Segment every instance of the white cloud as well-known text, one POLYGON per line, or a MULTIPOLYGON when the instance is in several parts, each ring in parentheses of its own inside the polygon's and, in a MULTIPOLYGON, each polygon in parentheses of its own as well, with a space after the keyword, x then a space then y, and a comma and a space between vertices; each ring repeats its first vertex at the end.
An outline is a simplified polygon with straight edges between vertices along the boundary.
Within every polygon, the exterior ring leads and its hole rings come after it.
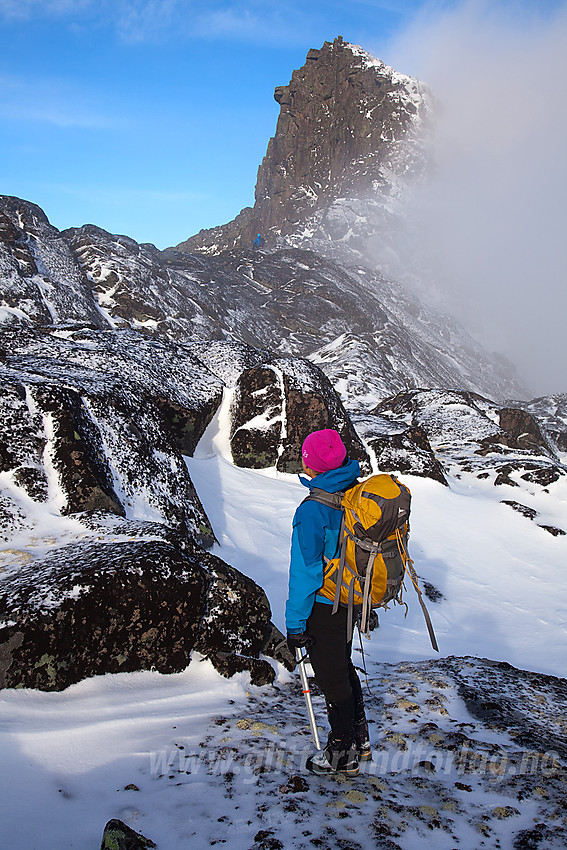
POLYGON ((109 12, 121 38, 130 43, 152 41, 171 31, 176 28, 181 28, 184 32, 187 25, 199 7, 197 3, 192 0, 119 0, 113 3, 109 12))

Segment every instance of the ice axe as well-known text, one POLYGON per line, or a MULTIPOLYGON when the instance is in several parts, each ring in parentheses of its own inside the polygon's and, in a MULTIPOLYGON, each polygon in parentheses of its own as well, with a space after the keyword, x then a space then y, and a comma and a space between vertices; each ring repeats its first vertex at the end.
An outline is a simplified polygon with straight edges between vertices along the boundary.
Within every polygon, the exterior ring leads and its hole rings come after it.
POLYGON ((301 680, 311 731, 314 743, 317 750, 321 749, 318 733, 317 726, 312 703, 311 692, 309 685, 305 668, 305 662, 308 656, 302 654, 300 647, 296 647, 296 659, 298 663, 301 680))

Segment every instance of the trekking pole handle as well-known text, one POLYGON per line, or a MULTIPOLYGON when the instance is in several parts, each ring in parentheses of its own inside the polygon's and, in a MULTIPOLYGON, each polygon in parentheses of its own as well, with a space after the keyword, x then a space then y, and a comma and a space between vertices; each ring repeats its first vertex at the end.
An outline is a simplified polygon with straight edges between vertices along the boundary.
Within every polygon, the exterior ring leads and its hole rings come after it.
POLYGON ((296 646, 296 659, 298 663, 301 681, 312 735, 315 746, 317 750, 321 750, 317 726, 315 718, 309 685, 305 668, 306 655, 303 655, 300 648, 296 646))

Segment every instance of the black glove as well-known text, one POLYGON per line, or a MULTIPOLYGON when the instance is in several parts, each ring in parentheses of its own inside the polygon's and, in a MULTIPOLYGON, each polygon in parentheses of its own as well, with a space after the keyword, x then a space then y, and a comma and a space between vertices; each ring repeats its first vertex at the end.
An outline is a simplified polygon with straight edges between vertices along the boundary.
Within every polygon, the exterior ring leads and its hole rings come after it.
POLYGON ((294 634, 287 632, 287 644, 290 651, 294 658, 296 657, 296 648, 305 648, 308 654, 310 648, 315 642, 314 638, 306 632, 304 631, 299 633, 294 634))

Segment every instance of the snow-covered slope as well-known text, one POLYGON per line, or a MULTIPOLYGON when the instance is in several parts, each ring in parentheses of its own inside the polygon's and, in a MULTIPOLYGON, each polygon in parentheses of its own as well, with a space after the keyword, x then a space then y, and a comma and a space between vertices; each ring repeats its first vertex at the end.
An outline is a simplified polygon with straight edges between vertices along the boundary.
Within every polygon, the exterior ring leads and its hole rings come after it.
POLYGON ((0 205, 11 234, 0 246, 0 260, 6 267, 3 283, 6 322, 20 326, 88 326, 94 328, 130 328, 144 335, 189 343, 206 340, 226 340, 278 353, 310 358, 322 367, 351 409, 367 409, 382 398, 409 387, 435 386, 472 390, 493 398, 520 397, 525 394, 520 382, 452 320, 427 308, 398 284, 363 266, 346 267, 308 251, 288 248, 272 252, 242 251, 207 257, 171 251, 161 253, 151 245, 139 245, 128 237, 114 236, 91 225, 57 234, 31 203, 6 198, 0 205), (20 255, 33 241, 35 254, 44 256, 40 283, 35 265, 25 265, 20 255))
MULTIPOLYGON (((563 580, 567 537, 555 538, 498 502, 501 495, 515 495, 512 488, 497 489, 479 480, 451 481, 451 488, 407 476, 413 495, 412 551, 419 574, 431 584, 429 606, 443 657, 434 661, 415 594, 408 588, 409 618, 398 609, 384 613, 365 648, 370 690, 366 695, 375 757, 357 780, 319 779, 306 775, 302 766, 311 747, 298 677, 280 668, 275 688, 252 687, 247 673, 223 680, 205 660, 174 676, 147 673, 94 678, 56 695, 25 691, 0 691, 0 737, 4 844, 18 849, 98 846, 105 821, 118 817, 166 850, 230 843, 235 850, 325 847, 416 849, 432 844, 445 848, 538 846, 558 850, 566 845, 561 805, 567 749, 562 718, 567 706, 565 682, 542 674, 566 675, 567 593, 563 580), (482 656, 541 672, 528 675, 504 664, 482 661, 482 656)), ((227 436, 223 421, 212 421, 188 467, 212 521, 222 557, 263 582, 277 621, 283 622, 290 518, 303 490, 292 477, 267 471, 236 470, 226 458, 227 436)), ((556 525, 565 517, 567 494, 563 480, 532 502, 556 525)), ((315 711, 323 733, 326 727, 322 696, 315 696, 315 711)))

